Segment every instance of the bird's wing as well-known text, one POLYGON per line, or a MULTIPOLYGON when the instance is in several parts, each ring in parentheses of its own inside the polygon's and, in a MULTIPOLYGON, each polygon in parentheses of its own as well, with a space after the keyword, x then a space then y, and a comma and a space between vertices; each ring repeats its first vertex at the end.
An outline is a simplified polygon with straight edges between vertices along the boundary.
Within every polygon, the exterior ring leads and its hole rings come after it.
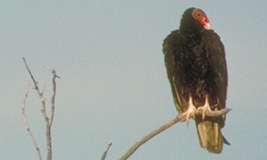
POLYGON ((225 105, 227 95, 227 91, 228 79, 226 62, 225 53, 224 47, 221 41, 219 36, 214 32, 211 29, 206 35, 205 37, 207 45, 206 45, 209 55, 209 63, 211 63, 212 69, 215 73, 216 75, 216 79, 215 81, 218 89, 217 96, 218 101, 219 99, 218 105, 219 103, 218 109, 225 108, 226 103, 225 105))
POLYGON ((165 39, 163 43, 163 52, 165 56, 165 66, 166 64, 167 73, 171 86, 172 92, 174 99, 175 106, 179 113, 182 113, 186 108, 186 100, 183 95, 184 91, 184 89, 179 80, 177 73, 179 74, 179 70, 181 70, 181 67, 179 61, 179 54, 180 50, 178 46, 179 36, 179 31, 177 30, 173 31, 165 38, 165 39))
MULTIPOLYGON (((208 58, 211 67, 215 74, 215 83, 217 90, 212 96, 214 97, 212 101, 216 101, 217 102, 210 102, 214 104, 218 104, 210 107, 213 109, 218 109, 225 108, 226 97, 227 91, 227 72, 225 54, 224 47, 221 41, 219 36, 211 30, 204 35, 205 41, 205 48, 208 58)), ((211 152, 215 153, 219 153, 222 151, 223 143, 229 144, 229 142, 225 139, 221 133, 220 129, 224 126, 225 116, 219 117, 213 118, 215 117, 208 117, 203 122, 201 116, 196 116, 195 119, 199 138, 201 146, 208 149, 211 152)))

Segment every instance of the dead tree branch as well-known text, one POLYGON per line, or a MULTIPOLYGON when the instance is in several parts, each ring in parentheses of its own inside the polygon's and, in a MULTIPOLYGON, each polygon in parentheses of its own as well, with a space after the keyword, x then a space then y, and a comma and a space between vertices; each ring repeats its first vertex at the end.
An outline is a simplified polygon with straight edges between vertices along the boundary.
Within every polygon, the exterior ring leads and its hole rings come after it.
MULTIPOLYGON (((168 122, 157 129, 154 130, 144 137, 142 138, 133 145, 120 159, 121 160, 125 160, 129 158, 141 145, 145 143, 156 135, 160 133, 168 128, 181 121, 181 120, 178 115, 177 117, 168 122)), ((227 108, 225 108, 221 110, 211 111, 207 111, 206 110, 205 115, 211 117, 216 117, 221 116, 226 114, 231 110, 227 108)), ((196 115, 202 115, 202 110, 198 110, 200 111, 196 111, 195 114, 196 115)), ((192 118, 194 115, 193 115, 189 118, 192 118)))
POLYGON ((25 115, 26 101, 27 99, 30 86, 30 83, 29 86, 27 90, 23 101, 22 108, 22 115, 24 122, 26 128, 33 144, 38 154, 39 160, 42 160, 42 158, 40 150, 34 137, 30 129, 30 128, 26 114, 25 115))
POLYGON ((101 160, 104 160, 106 157, 108 151, 112 144, 112 140, 110 140, 108 145, 101 158, 101 160))
POLYGON ((56 73, 55 69, 54 68, 51 72, 53 76, 52 81, 53 90, 53 94, 51 100, 51 113, 50 126, 52 125, 54 116, 55 107, 55 103, 56 89, 56 80, 55 82, 56 78, 61 78, 57 76, 56 73))
POLYGON ((47 114, 46 108, 45 97, 44 99, 43 94, 45 87, 44 88, 41 92, 38 86, 38 85, 27 64, 25 58, 23 58, 24 63, 33 82, 35 87, 34 89, 35 89, 40 99, 41 105, 41 112, 45 120, 46 124, 46 131, 47 149, 47 160, 52 160, 52 145, 51 132, 51 128, 53 121, 54 117, 55 105, 56 87, 56 83, 55 79, 60 77, 56 75, 56 71, 53 69, 51 72, 53 76, 52 79, 52 85, 53 89, 52 90, 51 107, 51 113, 49 118, 47 114))

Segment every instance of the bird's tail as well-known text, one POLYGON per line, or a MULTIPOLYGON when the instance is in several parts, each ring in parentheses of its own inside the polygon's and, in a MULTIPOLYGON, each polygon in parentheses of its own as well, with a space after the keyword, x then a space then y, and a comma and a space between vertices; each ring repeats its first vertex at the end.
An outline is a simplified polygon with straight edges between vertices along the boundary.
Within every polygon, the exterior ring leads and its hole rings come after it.
POLYGON ((201 147, 206 148, 210 152, 216 153, 220 153, 221 152, 223 147, 223 143, 230 144, 223 136, 221 133, 221 128, 219 123, 209 120, 205 120, 203 121, 201 116, 197 116, 195 117, 196 125, 198 133, 199 140, 201 147))

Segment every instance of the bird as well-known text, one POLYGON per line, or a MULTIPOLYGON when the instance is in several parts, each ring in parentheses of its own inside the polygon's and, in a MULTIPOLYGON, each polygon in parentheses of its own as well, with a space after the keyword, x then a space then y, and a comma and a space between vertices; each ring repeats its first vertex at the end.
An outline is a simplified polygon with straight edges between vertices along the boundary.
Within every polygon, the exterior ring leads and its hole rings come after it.
POLYGON ((185 10, 180 21, 180 27, 169 34, 163 41, 163 51, 167 73, 171 88, 175 106, 179 114, 179 118, 183 121, 189 121, 190 117, 194 118, 197 130, 200 146, 213 153, 222 153, 223 143, 230 145, 230 144, 224 137, 221 132, 221 128, 224 128, 226 117, 225 115, 214 117, 205 116, 205 112, 212 111, 217 111, 226 108, 226 104, 228 79, 226 59, 224 46, 217 33, 212 30, 209 20, 205 13, 200 9, 192 7, 185 10), (194 114, 197 111, 202 111, 202 115, 194 114))

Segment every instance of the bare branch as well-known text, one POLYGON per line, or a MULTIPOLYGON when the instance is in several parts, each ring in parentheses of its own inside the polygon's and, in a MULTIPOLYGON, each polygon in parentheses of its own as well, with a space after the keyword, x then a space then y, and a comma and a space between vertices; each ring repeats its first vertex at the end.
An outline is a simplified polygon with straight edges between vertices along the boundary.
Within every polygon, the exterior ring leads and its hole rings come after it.
POLYGON ((108 151, 112 144, 112 140, 110 140, 108 145, 102 156, 101 160, 104 160, 106 156, 108 151))
POLYGON ((30 75, 32 80, 33 80, 35 87, 35 89, 38 89, 37 83, 34 78, 28 66, 24 57, 23 56, 23 60, 26 67, 30 75))
POLYGON ((23 101, 22 108, 22 115, 25 125, 26 129, 28 132, 32 142, 38 154, 39 158, 39 160, 42 160, 42 158, 40 150, 32 133, 30 129, 26 114, 25 113, 26 105, 26 101, 27 99, 30 86, 30 83, 29 86, 27 90, 23 101))
POLYGON ((42 96, 44 94, 46 87, 46 83, 45 83, 42 91, 41 92, 42 96))
MULTIPOLYGON (((212 111, 207 111, 205 112, 205 116, 212 117, 218 117, 226 114, 230 111, 232 110, 228 108, 224 108, 224 109, 212 111)), ((198 111, 194 114, 197 115, 202 115, 202 110, 196 110, 198 111)))
POLYGON ((54 68, 52 71, 53 78, 52 79, 53 92, 51 100, 51 113, 50 124, 49 122, 50 126, 51 126, 53 122, 55 107, 55 103, 56 89, 56 80, 57 76, 59 78, 56 74, 56 72, 54 68))
POLYGON ((121 160, 125 160, 131 156, 140 146, 156 135, 170 127, 180 121, 181 120, 177 117, 173 119, 157 129, 156 129, 138 141, 126 152, 127 153, 123 155, 120 159, 121 160))
POLYGON ((54 117, 55 105, 56 87, 56 83, 55 79, 58 77, 59 78, 56 74, 56 72, 53 68, 52 72, 53 78, 52 76, 52 81, 53 91, 51 101, 51 113, 50 122, 48 119, 46 128, 47 144, 47 160, 52 160, 52 146, 51 142, 52 144, 51 133, 51 128, 53 121, 54 117))
POLYGON ((52 160, 52 146, 51 131, 51 127, 47 122, 46 127, 46 131, 47 145, 47 160, 52 160))
POLYGON ((51 128, 53 121, 54 117, 55 105, 56 87, 56 84, 55 79, 60 77, 56 75, 56 71, 54 69, 51 71, 53 76, 52 80, 52 84, 53 90, 51 101, 51 115, 50 119, 47 115, 45 103, 45 98, 44 100, 43 94, 45 90, 45 85, 43 91, 41 92, 36 81, 35 80, 26 62, 25 58, 23 58, 24 63, 30 75, 35 87, 35 89, 37 92, 39 96, 41 104, 41 112, 45 120, 46 124, 46 131, 47 149, 47 160, 52 160, 52 145, 51 132, 51 128))
POLYGON ((42 113, 46 122, 46 123, 50 121, 49 120, 46 113, 45 106, 45 100, 42 93, 39 89, 38 85, 33 76, 28 66, 24 57, 23 56, 23 60, 26 67, 30 75, 35 87, 35 91, 36 90, 38 94, 42 105, 41 110, 42 113))
MULTIPOLYGON (((157 129, 156 129, 144 137, 142 138, 133 145, 120 159, 121 160, 125 160, 131 156, 140 146, 149 140, 156 135, 170 127, 175 124, 181 121, 181 120, 178 115, 177 117, 173 119, 157 129)), ((211 111, 207 111, 206 110, 205 115, 211 117, 216 117, 221 116, 227 114, 230 110, 231 109, 225 108, 221 110, 211 111)), ((201 110, 196 112, 195 111, 195 115, 203 115, 201 110)), ((194 115, 193 115, 189 118, 192 118, 194 115)))

